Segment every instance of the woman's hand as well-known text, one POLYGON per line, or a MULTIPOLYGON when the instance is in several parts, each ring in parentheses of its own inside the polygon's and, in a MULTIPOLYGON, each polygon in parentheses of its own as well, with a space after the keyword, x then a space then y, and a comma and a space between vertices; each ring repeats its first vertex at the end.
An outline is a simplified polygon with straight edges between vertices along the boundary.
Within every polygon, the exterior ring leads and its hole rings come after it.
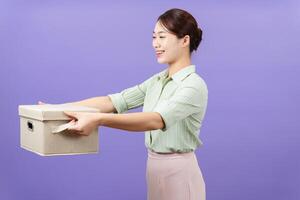
MULTIPOLYGON (((100 115, 99 113, 78 112, 77 112, 64 112, 65 114, 71 118, 73 119, 69 122, 71 126, 68 129, 70 132, 87 136, 96 128, 99 126, 98 123, 98 122, 100 115)), ((39 105, 43 105, 48 104, 39 100, 38 103, 39 105)))
POLYGON ((72 132, 83 135, 88 136, 93 130, 99 126, 100 113, 79 112, 68 112, 64 111, 64 113, 68 116, 72 118, 72 121, 68 122, 72 125, 67 129, 70 130, 72 132))
POLYGON ((38 101, 38 105, 42 105, 47 103, 41 102, 43 101, 38 101))

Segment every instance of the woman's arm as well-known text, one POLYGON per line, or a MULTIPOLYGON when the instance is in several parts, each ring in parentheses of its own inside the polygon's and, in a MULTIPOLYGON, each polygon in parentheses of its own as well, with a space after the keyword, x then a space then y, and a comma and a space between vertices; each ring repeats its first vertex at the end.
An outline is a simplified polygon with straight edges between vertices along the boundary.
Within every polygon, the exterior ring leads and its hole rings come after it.
POLYGON ((74 112, 64 112, 73 119, 70 123, 73 125, 67 129, 69 129, 83 135, 87 135, 95 128, 99 126, 105 126, 124 130, 133 131, 144 131, 160 129, 164 127, 164 123, 162 118, 160 114, 156 112, 146 112, 128 113, 124 114, 102 113, 96 113, 74 112))
POLYGON ((155 112, 137 112, 135 113, 117 114, 105 113, 101 113, 99 117, 98 124, 98 125, 103 126, 131 131, 143 131, 154 130, 159 129, 164 127, 164 124, 162 119, 159 113, 155 112))
POLYGON ((84 106, 96 108, 100 110, 100 112, 107 113, 117 112, 113 104, 112 103, 111 99, 107 96, 100 96, 98 97, 94 97, 86 99, 79 101, 67 103, 64 104, 69 104, 73 105, 84 106))

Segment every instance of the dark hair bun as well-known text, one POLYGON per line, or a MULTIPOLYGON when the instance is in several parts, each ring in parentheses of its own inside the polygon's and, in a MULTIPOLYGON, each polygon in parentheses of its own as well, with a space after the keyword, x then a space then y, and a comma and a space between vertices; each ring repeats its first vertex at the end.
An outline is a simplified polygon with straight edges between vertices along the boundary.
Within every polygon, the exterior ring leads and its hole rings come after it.
POLYGON ((193 37, 193 40, 190 42, 192 42, 191 47, 192 52, 194 50, 196 51, 202 39, 202 31, 199 27, 198 29, 197 27, 196 32, 193 37))

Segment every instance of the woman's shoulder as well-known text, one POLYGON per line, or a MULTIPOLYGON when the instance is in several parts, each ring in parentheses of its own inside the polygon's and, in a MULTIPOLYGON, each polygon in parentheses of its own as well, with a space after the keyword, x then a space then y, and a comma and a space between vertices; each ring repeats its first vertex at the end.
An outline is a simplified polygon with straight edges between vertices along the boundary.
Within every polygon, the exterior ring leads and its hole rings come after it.
POLYGON ((187 77, 183 80, 182 85, 183 87, 187 86, 192 87, 200 88, 204 89, 203 88, 207 89, 207 85, 206 82, 203 77, 198 74, 199 73, 193 72, 195 73, 192 73, 187 77))

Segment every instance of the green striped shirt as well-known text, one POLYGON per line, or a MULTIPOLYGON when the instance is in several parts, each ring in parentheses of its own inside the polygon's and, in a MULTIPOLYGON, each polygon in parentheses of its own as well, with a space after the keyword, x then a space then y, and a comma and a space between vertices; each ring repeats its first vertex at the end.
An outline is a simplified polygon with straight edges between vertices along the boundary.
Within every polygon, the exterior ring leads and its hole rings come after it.
POLYGON ((164 122, 165 126, 161 129, 145 131, 145 144, 147 148, 153 151, 162 153, 171 152, 188 152, 193 151, 198 147, 203 144, 199 137, 200 130, 206 110, 208 97, 208 90, 205 82, 196 72, 195 65, 190 65, 181 69, 168 78, 168 69, 167 69, 155 74, 141 83, 129 88, 125 89, 118 93, 108 94, 113 104, 116 109, 116 113, 124 113, 131 109, 143 106, 143 112, 158 112, 161 116, 164 122))

